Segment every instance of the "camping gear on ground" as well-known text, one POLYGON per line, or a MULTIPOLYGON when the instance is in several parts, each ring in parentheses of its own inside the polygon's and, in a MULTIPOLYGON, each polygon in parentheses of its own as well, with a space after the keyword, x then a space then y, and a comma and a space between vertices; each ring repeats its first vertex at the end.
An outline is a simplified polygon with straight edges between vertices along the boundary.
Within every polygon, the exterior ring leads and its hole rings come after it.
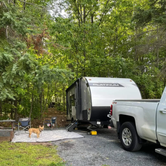
POLYGON ((18 131, 22 130, 25 131, 27 131, 30 127, 31 129, 31 118, 19 118, 18 123, 18 131))

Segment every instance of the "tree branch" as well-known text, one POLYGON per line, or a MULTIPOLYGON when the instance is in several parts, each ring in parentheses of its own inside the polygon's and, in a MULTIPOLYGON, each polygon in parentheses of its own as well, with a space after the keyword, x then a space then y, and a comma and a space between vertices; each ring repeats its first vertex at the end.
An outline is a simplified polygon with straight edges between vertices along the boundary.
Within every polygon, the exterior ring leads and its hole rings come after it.
POLYGON ((108 4, 110 0, 107 0, 107 3, 106 3, 104 11, 100 19, 99 25, 99 27, 101 23, 103 18, 106 13, 106 9, 108 4))

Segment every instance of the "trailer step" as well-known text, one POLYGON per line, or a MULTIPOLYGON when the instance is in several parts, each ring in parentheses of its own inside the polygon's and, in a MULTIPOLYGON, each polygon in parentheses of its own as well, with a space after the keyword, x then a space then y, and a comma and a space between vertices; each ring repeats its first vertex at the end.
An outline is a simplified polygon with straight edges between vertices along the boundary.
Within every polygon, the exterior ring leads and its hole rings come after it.
POLYGON ((66 128, 67 131, 73 131, 73 129, 77 127, 78 123, 77 121, 75 122, 74 122, 68 125, 66 128))
POLYGON ((166 156, 166 149, 161 148, 157 148, 156 150, 155 148, 155 152, 164 156, 166 156))

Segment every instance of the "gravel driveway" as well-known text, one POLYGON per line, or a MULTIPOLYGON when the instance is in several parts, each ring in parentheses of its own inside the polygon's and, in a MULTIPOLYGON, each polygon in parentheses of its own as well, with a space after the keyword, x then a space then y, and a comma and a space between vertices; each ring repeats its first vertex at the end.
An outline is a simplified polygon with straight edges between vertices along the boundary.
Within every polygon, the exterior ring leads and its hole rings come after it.
POLYGON ((97 132, 98 133, 96 136, 88 135, 86 130, 81 129, 73 131, 85 136, 82 138, 61 140, 63 141, 52 142, 53 145, 57 145, 58 147, 58 154, 66 161, 66 165, 69 166, 166 166, 166 157, 165 157, 154 152, 156 145, 150 144, 149 144, 145 146, 138 152, 128 152, 122 149, 119 141, 117 137, 116 133, 114 129, 98 129, 97 132))

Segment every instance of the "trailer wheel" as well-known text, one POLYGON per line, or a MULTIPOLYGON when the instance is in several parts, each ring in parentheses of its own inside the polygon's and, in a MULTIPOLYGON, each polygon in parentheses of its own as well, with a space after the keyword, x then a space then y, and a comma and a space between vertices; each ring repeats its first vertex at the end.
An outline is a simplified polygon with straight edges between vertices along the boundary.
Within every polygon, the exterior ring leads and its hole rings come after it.
POLYGON ((130 122, 125 122, 125 124, 124 122, 120 128, 120 140, 123 148, 128 151, 136 151, 140 150, 142 146, 139 142, 139 137, 136 131, 134 124, 130 122))

